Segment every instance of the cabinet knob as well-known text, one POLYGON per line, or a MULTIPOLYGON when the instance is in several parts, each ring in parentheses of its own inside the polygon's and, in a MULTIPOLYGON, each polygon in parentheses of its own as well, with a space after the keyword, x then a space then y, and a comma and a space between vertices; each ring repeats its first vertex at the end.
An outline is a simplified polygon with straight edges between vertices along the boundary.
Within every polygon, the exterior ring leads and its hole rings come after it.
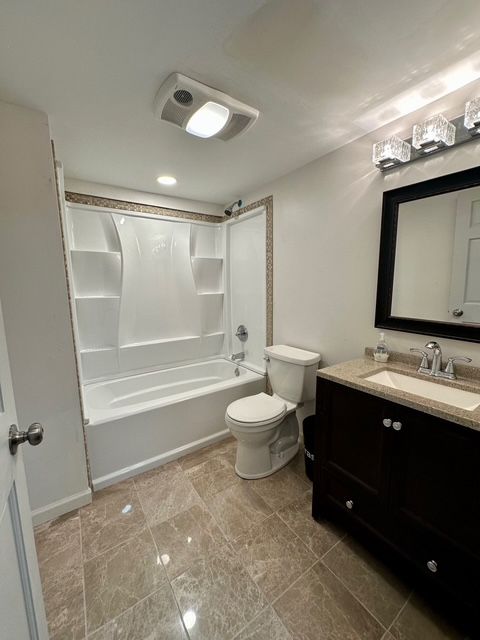
POLYGON ((402 423, 398 421, 394 421, 392 427, 393 425, 393 429, 397 431, 400 431, 402 427, 402 423))
POLYGON ((384 419, 383 420, 383 425, 388 428, 392 426, 392 420, 387 418, 386 418, 384 419))
POLYGON ((427 562, 427 566, 429 570, 433 573, 436 573, 438 570, 438 566, 436 561, 434 560, 430 560, 427 562))
POLYGON ((349 510, 353 509, 354 504, 352 500, 347 500, 345 504, 346 506, 349 510))

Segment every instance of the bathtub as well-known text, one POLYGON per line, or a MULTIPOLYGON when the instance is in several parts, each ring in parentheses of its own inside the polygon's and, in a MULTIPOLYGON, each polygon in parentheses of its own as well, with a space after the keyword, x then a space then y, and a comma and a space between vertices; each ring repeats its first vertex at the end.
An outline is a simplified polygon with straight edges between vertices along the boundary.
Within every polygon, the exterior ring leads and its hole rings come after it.
POLYGON ((99 489, 172 460, 223 438, 228 434, 224 419, 225 410, 229 403, 241 397, 265 390, 265 376, 224 359, 220 358, 122 378, 87 384, 83 390, 86 425, 87 446, 94 489, 99 489))

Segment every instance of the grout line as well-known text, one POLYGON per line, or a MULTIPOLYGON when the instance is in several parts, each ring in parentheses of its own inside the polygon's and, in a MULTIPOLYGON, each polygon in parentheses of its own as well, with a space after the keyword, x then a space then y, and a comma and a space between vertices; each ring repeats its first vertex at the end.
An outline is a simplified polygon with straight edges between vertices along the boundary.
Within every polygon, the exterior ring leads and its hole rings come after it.
POLYGON ((325 563, 321 562, 324 567, 337 579, 350 594, 371 617, 380 625, 383 630, 383 636, 388 629, 377 617, 350 589, 337 574, 334 573, 325 563))
POLYGON ((82 576, 83 603, 84 609, 85 639, 88 633, 87 622, 86 592, 85 569, 85 564, 83 556, 82 526, 80 513, 80 509, 78 513, 79 523, 80 547, 80 556, 82 576))
POLYGON ((405 602, 402 606, 397 614, 392 621, 387 629, 387 632, 390 632, 390 630, 401 615, 407 605, 412 597, 414 592, 413 589, 412 589, 405 602))

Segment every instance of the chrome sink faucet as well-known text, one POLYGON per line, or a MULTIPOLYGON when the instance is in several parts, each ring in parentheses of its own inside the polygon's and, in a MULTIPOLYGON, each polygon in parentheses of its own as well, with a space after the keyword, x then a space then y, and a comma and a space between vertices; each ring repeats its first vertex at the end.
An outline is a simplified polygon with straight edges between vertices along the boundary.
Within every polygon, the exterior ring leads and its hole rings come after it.
POLYGON ((433 356, 431 368, 430 375, 437 376, 441 372, 442 360, 442 353, 440 345, 434 341, 430 341, 425 344, 425 348, 433 350, 433 356))
POLYGON ((454 368, 454 362, 458 360, 471 363, 472 359, 467 357, 450 357, 444 370, 442 370, 442 353, 440 345, 434 341, 430 341, 425 346, 425 348, 433 350, 433 355, 431 368, 429 367, 428 354, 427 352, 420 349, 412 348, 409 350, 412 352, 419 352, 422 356, 421 363, 417 371, 422 374, 449 380, 455 380, 457 377, 454 368))

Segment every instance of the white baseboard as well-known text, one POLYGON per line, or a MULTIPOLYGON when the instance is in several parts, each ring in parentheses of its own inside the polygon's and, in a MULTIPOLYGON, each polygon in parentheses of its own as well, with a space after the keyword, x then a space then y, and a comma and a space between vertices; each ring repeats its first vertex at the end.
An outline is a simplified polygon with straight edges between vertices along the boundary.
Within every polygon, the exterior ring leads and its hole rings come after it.
POLYGON ((63 498, 60 500, 49 504, 32 511, 32 520, 34 526, 41 524, 69 512, 91 503, 92 499, 92 492, 90 488, 87 489, 79 493, 63 498))
POLYGON ((142 473, 179 458, 192 452, 224 439, 230 434, 230 430, 226 429, 214 434, 159 455, 121 469, 106 475, 96 478, 92 480, 94 492, 131 477, 142 473))

